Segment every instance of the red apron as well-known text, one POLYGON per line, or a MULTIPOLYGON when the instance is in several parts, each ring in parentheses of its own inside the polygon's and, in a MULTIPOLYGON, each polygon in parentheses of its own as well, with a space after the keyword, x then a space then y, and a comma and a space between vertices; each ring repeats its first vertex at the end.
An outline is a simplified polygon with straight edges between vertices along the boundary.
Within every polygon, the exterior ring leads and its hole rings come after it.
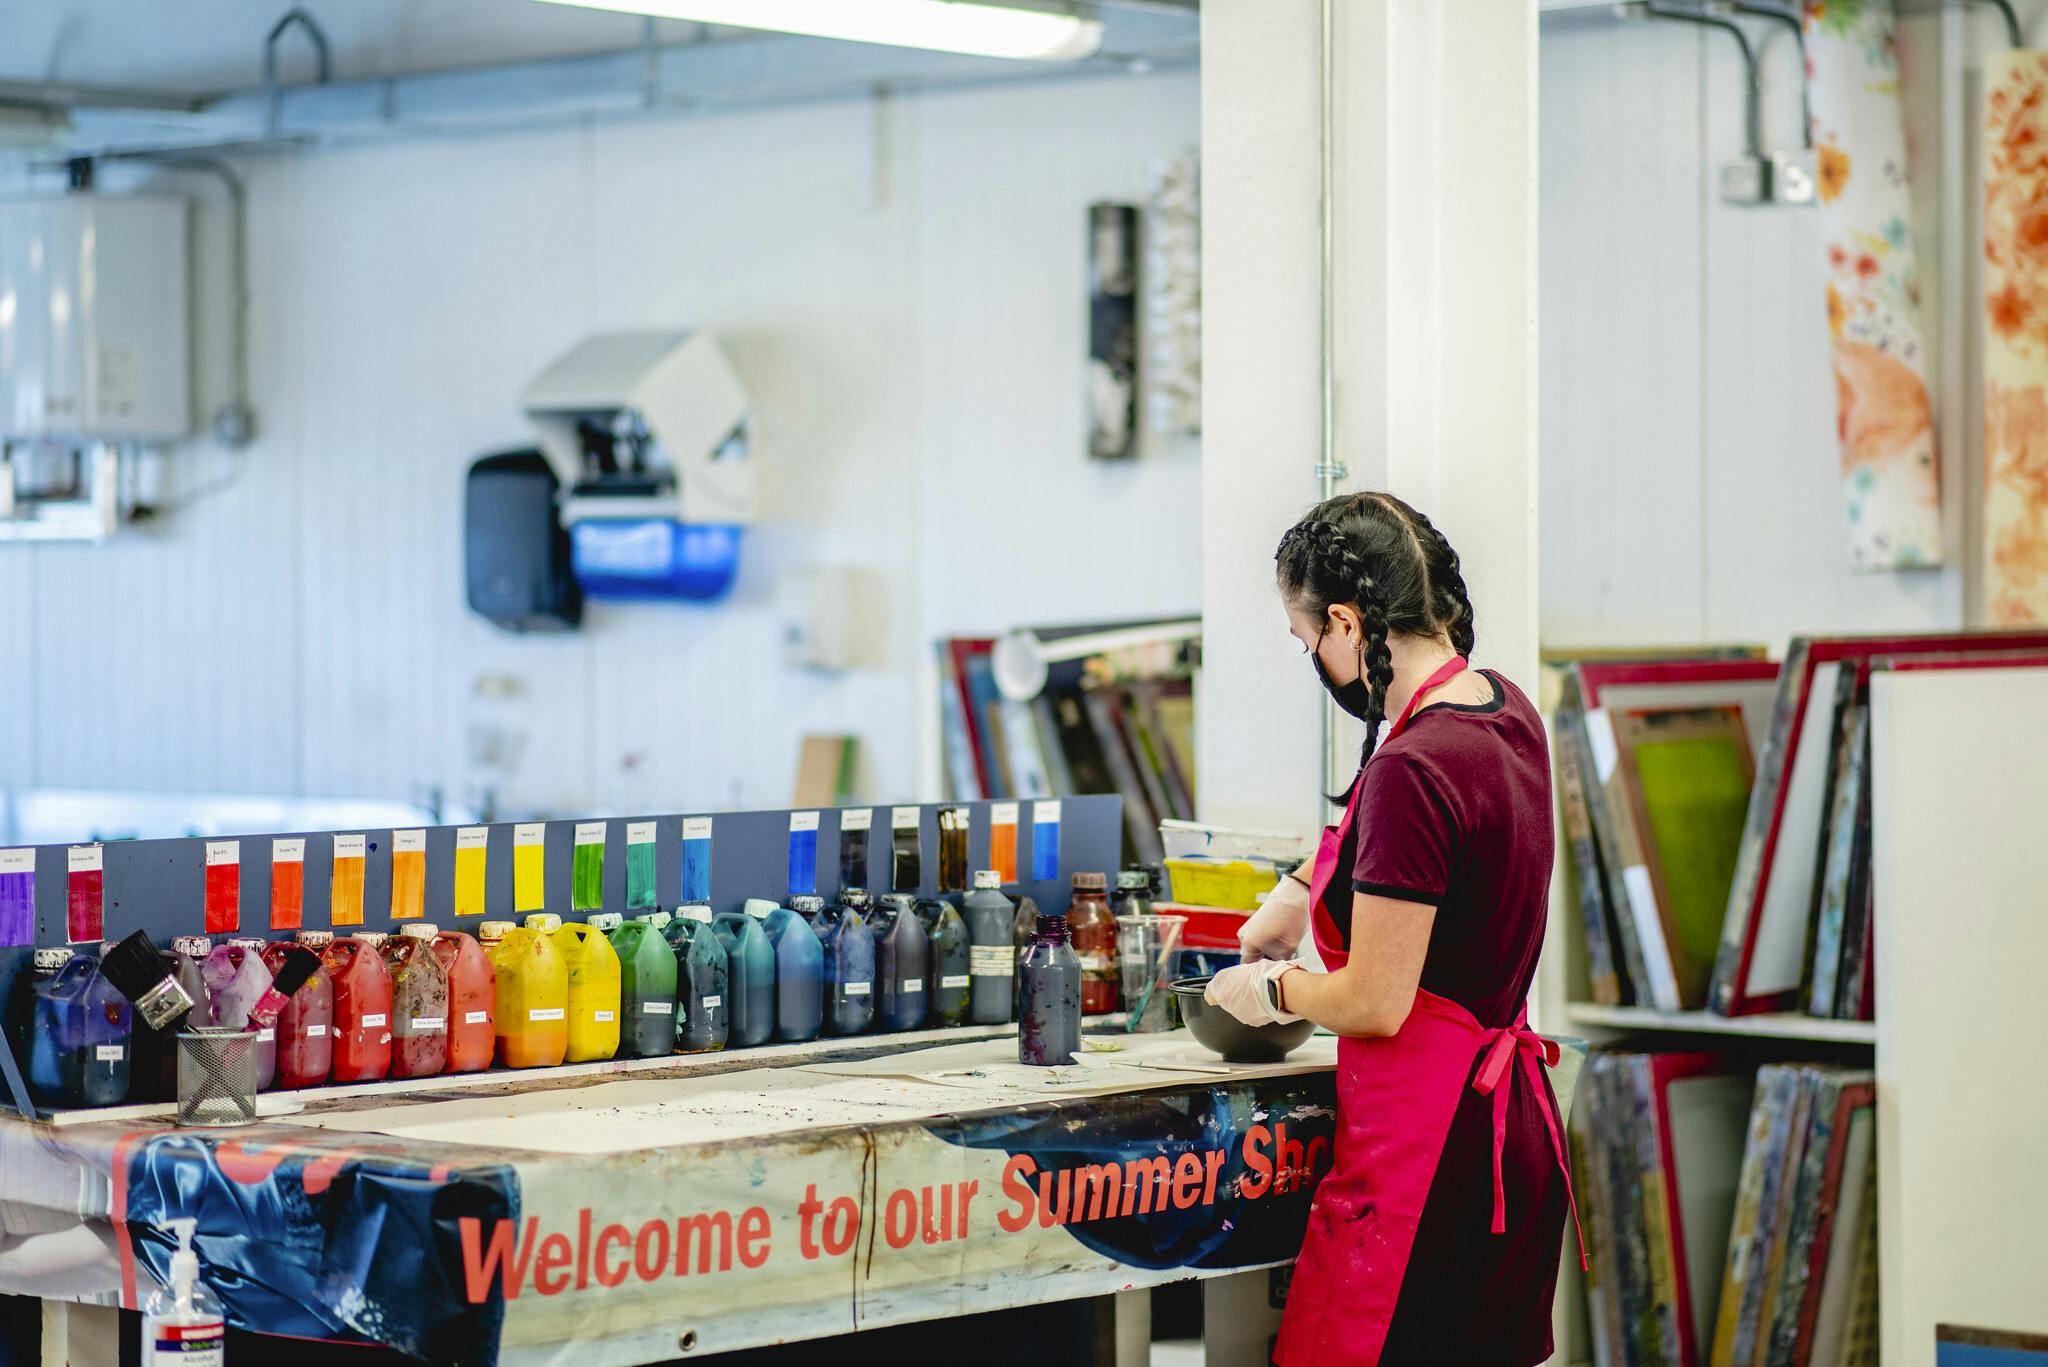
MULTIPOLYGON (((1317 1188, 1283 1319, 1274 1359, 1287 1367, 1377 1367, 1421 1217, 1453 1116, 1477 1054, 1487 1054, 1471 1086, 1493 1102, 1494 1233, 1506 1228, 1501 1166, 1509 1092, 1518 1073, 1544 1100, 1545 1120, 1570 1199, 1570 1178, 1558 1118, 1538 1068, 1558 1062, 1557 1046, 1527 1028, 1525 1007, 1510 1028, 1488 1030, 1457 1002, 1418 988, 1412 1011, 1395 1035, 1380 1039, 1339 1038, 1336 1080, 1338 1103, 1333 1165, 1317 1188)), ((1344 834, 1354 826, 1364 781, 1360 773, 1340 826, 1324 831, 1310 887, 1315 943, 1327 967, 1336 972, 1349 958, 1323 897, 1334 880, 1344 834)), ((1420 698, 1467 667, 1461 656, 1441 667, 1418 690, 1387 734, 1389 742, 1405 728, 1420 698)))

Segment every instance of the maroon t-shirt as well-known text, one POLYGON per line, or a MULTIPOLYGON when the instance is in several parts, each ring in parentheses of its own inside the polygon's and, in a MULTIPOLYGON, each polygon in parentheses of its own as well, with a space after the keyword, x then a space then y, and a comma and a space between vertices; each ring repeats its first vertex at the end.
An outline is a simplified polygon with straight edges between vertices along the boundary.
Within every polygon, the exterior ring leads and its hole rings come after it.
MULTIPOLYGON (((1419 710, 1401 735, 1381 745, 1364 770, 1355 839, 1339 856, 1353 871, 1352 891, 1429 904, 1437 909, 1419 986, 1462 1005, 1486 1028, 1510 1026, 1526 1000, 1544 937, 1554 850, 1548 747, 1540 715, 1520 691, 1493 671, 1481 671, 1494 693, 1487 704, 1437 703, 1419 710)), ((1491 1100, 1465 1087, 1431 1187, 1382 1357, 1384 1367, 1413 1362, 1522 1367, 1550 1357, 1552 1305, 1566 1210, 1565 1189, 1544 1121, 1545 1098, 1534 1096, 1518 1074, 1510 1099, 1502 1167, 1506 1198, 1506 1232, 1492 1234, 1491 1100)), ((1328 909, 1348 948, 1352 905, 1337 883, 1328 894, 1328 909)))

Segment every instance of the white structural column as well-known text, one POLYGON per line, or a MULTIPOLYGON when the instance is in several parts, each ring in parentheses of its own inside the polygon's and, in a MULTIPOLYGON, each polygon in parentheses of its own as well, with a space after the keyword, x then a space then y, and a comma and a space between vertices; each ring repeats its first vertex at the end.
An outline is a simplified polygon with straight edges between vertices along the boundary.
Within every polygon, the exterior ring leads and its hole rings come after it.
MULTIPOLYGON (((1336 457, 1350 468, 1339 489, 1388 488, 1428 513, 1461 552, 1478 622, 1478 658, 1534 692, 1536 664, 1536 15, 1533 0, 1332 0, 1334 348, 1336 457)), ((1287 636, 1271 576, 1276 539, 1316 498, 1321 426, 1320 134, 1321 0, 1205 0, 1202 9, 1204 269, 1203 601, 1205 648, 1197 753, 1204 820, 1294 830, 1319 820, 1319 694, 1308 664, 1287 636)), ((1357 735, 1343 735, 1339 747, 1355 754, 1357 735)))

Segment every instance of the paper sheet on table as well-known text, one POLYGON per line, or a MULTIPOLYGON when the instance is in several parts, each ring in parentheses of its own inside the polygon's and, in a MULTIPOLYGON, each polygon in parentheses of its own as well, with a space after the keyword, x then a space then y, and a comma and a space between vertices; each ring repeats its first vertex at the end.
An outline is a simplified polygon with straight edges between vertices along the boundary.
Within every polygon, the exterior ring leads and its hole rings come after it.
POLYGON ((1017 1063, 1015 1042, 1007 1039, 979 1041, 901 1052, 858 1061, 807 1065, 799 1071, 863 1078, 903 1078, 954 1089, 1002 1092, 1015 1101, 1017 1094, 1100 1095, 1213 1080, 1282 1076, 1328 1070, 1336 1063, 1335 1037, 1313 1037, 1278 1064, 1231 1064, 1200 1045, 1184 1030, 1173 1032, 1086 1037, 1084 1043, 1107 1039, 1121 1047, 1105 1053, 1084 1049, 1071 1067, 1040 1067, 1017 1063))

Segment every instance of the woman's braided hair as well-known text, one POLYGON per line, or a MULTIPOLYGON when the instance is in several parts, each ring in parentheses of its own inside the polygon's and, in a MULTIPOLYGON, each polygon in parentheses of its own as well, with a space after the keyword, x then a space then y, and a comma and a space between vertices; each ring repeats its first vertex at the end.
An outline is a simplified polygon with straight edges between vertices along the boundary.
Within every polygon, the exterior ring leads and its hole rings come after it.
POLYGON ((1459 654, 1469 656, 1474 647, 1474 615, 1456 551, 1425 516, 1389 493, 1369 492, 1335 497, 1315 507, 1282 537, 1275 559, 1279 587, 1289 604, 1321 622, 1333 604, 1350 604, 1358 610, 1366 634, 1361 670, 1371 698, 1363 758, 1369 757, 1385 714, 1385 701, 1393 674, 1388 638, 1391 633, 1445 638, 1459 654))

